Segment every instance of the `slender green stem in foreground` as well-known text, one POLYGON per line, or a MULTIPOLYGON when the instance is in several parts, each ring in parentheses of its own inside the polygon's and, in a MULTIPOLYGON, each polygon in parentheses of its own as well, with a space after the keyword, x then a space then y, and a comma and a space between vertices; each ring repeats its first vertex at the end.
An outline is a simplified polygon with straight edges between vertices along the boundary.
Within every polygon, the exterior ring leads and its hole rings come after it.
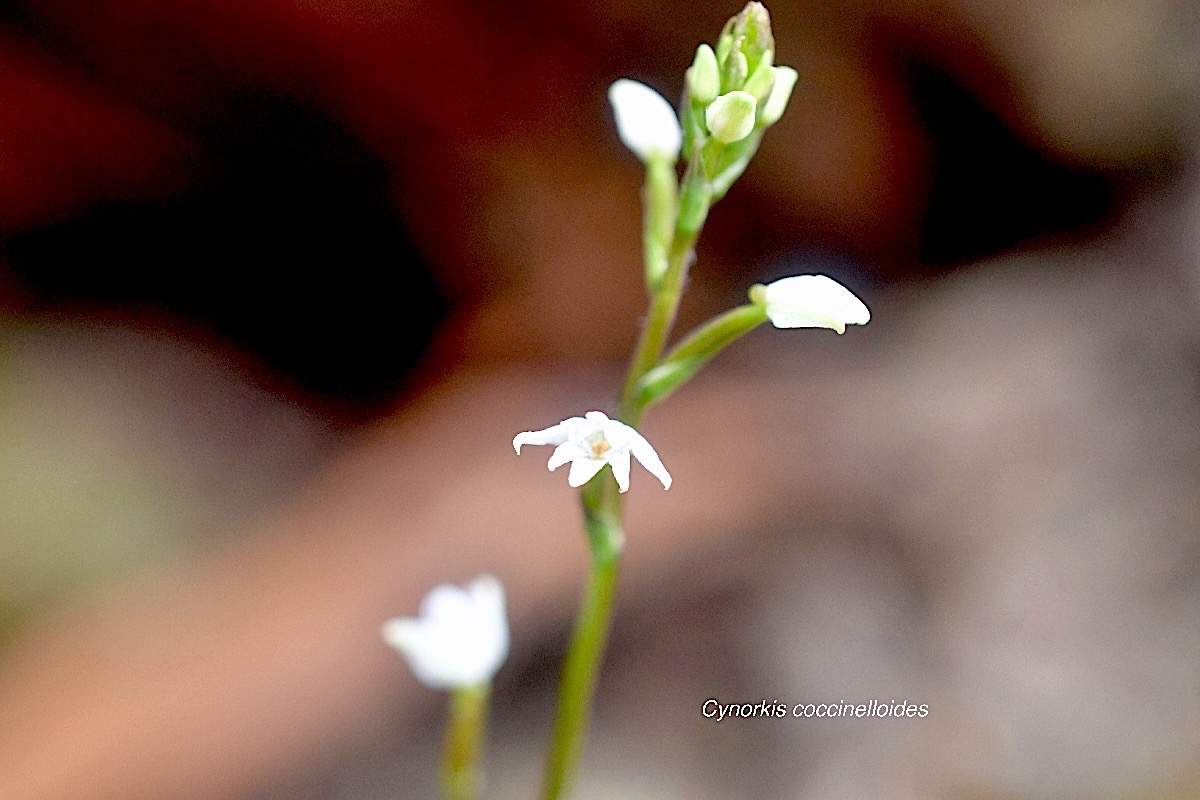
POLYGON ((569 794, 575 779, 590 719, 593 697, 611 622, 624 535, 620 525, 620 501, 615 481, 606 471, 584 487, 583 494, 584 512, 592 554, 592 569, 578 616, 573 637, 562 671, 555 728, 542 791, 542 800, 559 800, 569 794))
POLYGON ((679 304, 684 276, 695 240, 694 236, 681 242, 677 234, 669 252, 668 267, 659 290, 652 298, 648 316, 624 382, 618 416, 625 423, 636 427, 643 410, 638 402, 637 393, 638 380, 650 369, 656 365, 669 335, 679 304))
POLYGON ((490 692, 490 683, 484 683, 455 689, 450 694, 450 709, 443 750, 442 769, 442 780, 443 794, 446 800, 475 800, 479 797, 480 779, 480 758, 486 734, 486 724, 490 692))

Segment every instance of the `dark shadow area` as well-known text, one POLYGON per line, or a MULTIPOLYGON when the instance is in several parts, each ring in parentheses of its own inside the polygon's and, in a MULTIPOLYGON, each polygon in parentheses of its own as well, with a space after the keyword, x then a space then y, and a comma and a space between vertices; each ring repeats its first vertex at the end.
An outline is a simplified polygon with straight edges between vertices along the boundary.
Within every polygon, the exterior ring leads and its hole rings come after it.
POLYGON ((931 267, 944 268, 1003 252, 1026 242, 1069 232, 1073 237, 1091 234, 1113 218, 1120 201, 1113 177, 1081 171, 1053 161, 1021 141, 1005 123, 948 74, 928 64, 909 64, 910 84, 917 111, 930 142, 932 172, 927 214, 923 222, 921 261, 931 267))
POLYGON ((136 313, 148 309, 167 312, 252 352, 288 383, 295 384, 334 413, 358 419, 382 411, 424 351, 446 310, 446 302, 389 200, 389 167, 368 154, 356 140, 315 110, 274 95, 257 93, 241 95, 227 107, 239 124, 212 126, 212 135, 203 137, 211 161, 197 190, 167 202, 113 202, 66 221, 19 233, 0 245, 12 270, 32 293, 35 311, 64 307, 136 313))

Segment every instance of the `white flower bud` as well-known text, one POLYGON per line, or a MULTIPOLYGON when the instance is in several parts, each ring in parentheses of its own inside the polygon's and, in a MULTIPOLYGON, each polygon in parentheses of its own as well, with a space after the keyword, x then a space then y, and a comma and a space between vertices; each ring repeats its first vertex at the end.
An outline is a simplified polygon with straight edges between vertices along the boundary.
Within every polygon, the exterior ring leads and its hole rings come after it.
POLYGON ((771 95, 776 78, 774 68, 769 61, 765 60, 748 79, 742 90, 753 95, 760 108, 771 95))
POLYGON ((705 117, 706 124, 712 136, 727 145, 745 138, 753 131, 755 124, 756 101, 752 95, 740 90, 730 92, 717 98, 706 108, 705 117))
POLYGON ((836 281, 824 275, 801 275, 781 279, 765 286, 757 285, 750 290, 751 301, 763 306, 770 321, 776 328, 801 328, 812 327, 829 328, 842 335, 849 324, 863 325, 871 319, 869 309, 858 297, 836 281))
POLYGON ((720 75, 716 56, 709 44, 703 43, 698 48, 692 66, 688 69, 686 74, 689 97, 692 102, 707 106, 718 96, 720 87, 720 75))
POLYGON ((759 115, 759 122, 764 127, 768 127, 776 123, 782 117, 798 78, 798 73, 794 69, 784 66, 773 67, 775 79, 771 94, 760 110, 759 115))
POLYGON ((613 108, 619 135, 623 143, 644 163, 652 158, 664 158, 674 162, 677 158, 682 145, 682 132, 675 110, 662 96, 646 85, 627 79, 620 79, 612 84, 609 90, 609 99, 613 108))

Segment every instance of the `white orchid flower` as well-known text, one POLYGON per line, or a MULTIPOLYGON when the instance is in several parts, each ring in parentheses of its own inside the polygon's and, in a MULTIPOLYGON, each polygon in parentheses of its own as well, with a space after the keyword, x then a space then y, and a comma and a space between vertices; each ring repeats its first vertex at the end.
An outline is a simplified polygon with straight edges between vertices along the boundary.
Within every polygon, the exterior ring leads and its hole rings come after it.
POLYGON ((393 618, 384 623, 381 630, 384 640, 404 656, 419 681, 430 688, 445 690, 474 686, 490 681, 506 658, 509 650, 509 634, 505 611, 504 590, 499 580, 491 575, 482 575, 463 588, 447 584, 437 586, 422 599, 418 618, 393 618))
POLYGON ((653 89, 641 83, 627 79, 619 79, 611 85, 608 95, 613 109, 619 135, 622 141, 643 163, 655 157, 669 159, 672 163, 676 160, 682 145, 682 132, 677 115, 671 104, 653 89))
POLYGON ((829 328, 842 335, 849 324, 863 325, 871 319, 869 309, 859 298, 835 280, 824 275, 801 275, 781 279, 765 286, 759 285, 751 288, 751 300, 764 306, 767 316, 776 328, 799 328, 812 327, 829 328))
POLYGON ((566 463, 572 463, 567 481, 572 488, 585 484, 607 464, 611 465, 621 493, 628 490, 631 465, 631 454, 668 489, 673 481, 656 452, 646 439, 633 428, 598 411, 592 411, 581 417, 573 417, 544 430, 520 432, 513 440, 514 448, 519 455, 523 445, 558 445, 547 464, 551 472, 566 463))

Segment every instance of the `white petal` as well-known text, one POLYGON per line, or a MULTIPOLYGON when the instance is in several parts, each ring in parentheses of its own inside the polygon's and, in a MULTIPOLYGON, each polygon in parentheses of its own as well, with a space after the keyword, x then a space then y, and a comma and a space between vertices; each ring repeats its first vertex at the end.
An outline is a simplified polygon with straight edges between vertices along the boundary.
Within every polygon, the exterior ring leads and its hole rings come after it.
POLYGON ((478 577, 467 586, 467 594, 473 609, 473 614, 476 618, 497 621, 506 626, 504 618, 505 598, 503 586, 495 576, 486 574, 478 577))
POLYGON ((584 450, 574 441, 568 441, 558 446, 555 450, 550 458, 547 466, 550 471, 553 471, 564 464, 577 459, 588 457, 588 453, 584 450))
POLYGON ((607 462, 603 459, 581 458, 573 461, 568 477, 568 482, 571 487, 579 487, 586 483, 598 473, 607 462))
POLYGON ((471 605, 467 594, 459 587, 448 584, 443 584, 437 586, 425 595, 419 607, 420 618, 424 621, 436 624, 448 623, 456 624, 461 620, 469 617, 471 613, 471 605))
POLYGON ((519 456, 522 446, 527 445, 557 445, 567 441, 574 427, 585 421, 580 417, 572 417, 546 429, 535 431, 524 431, 514 437, 513 444, 515 451, 519 456))
POLYGON ((630 449, 632 453, 644 467, 659 479, 665 489, 669 489, 672 483, 672 479, 655 450, 645 438, 635 430, 631 428, 631 442, 630 449))
POLYGON ((393 618, 384 622, 381 628, 381 632, 384 639, 389 645, 405 654, 415 647, 419 647, 422 639, 422 630, 419 620, 412 618, 393 618))
POLYGON ((605 439, 609 444, 613 451, 627 451, 631 440, 631 434, 636 432, 633 428, 617 420, 605 418, 603 423, 599 428, 605 439))
POLYGON ((682 132, 674 108, 660 95, 648 86, 628 79, 620 79, 612 84, 609 90, 609 98, 613 108, 619 135, 623 143, 644 162, 654 156, 676 160, 682 144, 682 132))
POLYGON ((395 618, 384 623, 382 630, 383 637, 388 644, 398 650, 405 658, 417 679, 424 685, 437 689, 451 688, 458 673, 455 663, 446 659, 446 648, 437 633, 421 620, 410 618, 395 618))
POLYGON ((618 484, 620 492, 626 492, 629 487, 629 481, 631 465, 629 451, 619 452, 609 460, 612 467, 613 474, 618 484))
POLYGON ((474 608, 473 615, 476 622, 475 646, 478 654, 477 673, 491 678, 507 658, 510 645, 508 627, 505 612, 505 597, 502 584, 494 575, 483 575, 473 581, 467 588, 474 608))
POLYGON ((767 314, 773 325, 780 328, 817 327, 830 328, 842 334, 848 324, 866 324, 870 318, 869 309, 851 292, 839 283, 824 275, 800 275, 781 279, 765 287, 764 298, 767 314))
POLYGON ((845 332, 845 323, 835 317, 810 311, 798 311, 782 309, 777 309, 773 312, 768 310, 768 316, 775 327, 782 329, 809 328, 827 328, 835 331, 840 334, 845 332))

